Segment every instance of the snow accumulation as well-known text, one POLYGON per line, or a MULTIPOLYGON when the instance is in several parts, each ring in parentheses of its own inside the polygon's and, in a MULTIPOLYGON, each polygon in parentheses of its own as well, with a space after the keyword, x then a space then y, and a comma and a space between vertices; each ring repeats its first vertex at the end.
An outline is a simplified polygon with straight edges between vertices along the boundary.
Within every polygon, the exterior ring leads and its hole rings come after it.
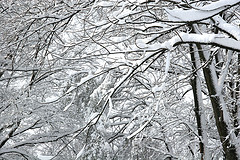
POLYGON ((128 9, 124 9, 118 16, 117 14, 117 18, 120 19, 127 16, 132 13, 134 13, 132 11, 128 9))
POLYGON ((136 2, 140 4, 141 3, 147 2, 147 0, 128 0, 132 3, 136 2))
POLYGON ((38 158, 41 160, 49 160, 53 158, 53 156, 48 156, 38 155, 38 158))
POLYGON ((156 44, 150 45, 149 44, 148 49, 156 50, 161 48, 164 49, 173 50, 175 45, 182 42, 184 43, 188 43, 193 42, 205 44, 213 44, 224 47, 236 50, 236 51, 240 51, 240 42, 235 40, 234 39, 225 37, 225 35, 221 34, 204 34, 206 33, 199 35, 201 34, 190 34, 182 32, 183 33, 179 33, 178 36, 176 36, 165 42, 161 44, 156 44))
POLYGON ((92 124, 96 123, 100 114, 101 113, 95 112, 91 114, 88 120, 88 122, 91 122, 92 124))
POLYGON ((224 10, 230 5, 234 5, 240 2, 239 0, 222 0, 215 2, 205 6, 187 10, 179 9, 170 10, 166 8, 165 9, 166 13, 167 12, 169 20, 174 22, 193 21, 203 20, 213 16, 224 10))
POLYGON ((130 38, 130 36, 126 36, 122 37, 124 36, 120 37, 121 36, 117 37, 110 37, 111 40, 115 42, 119 42, 124 41, 130 38))
MULTIPOLYGON (((160 22, 154 22, 156 23, 145 24, 145 27, 147 28, 156 27, 163 28, 167 28, 170 26, 168 24, 160 22)), ((144 29, 145 29, 145 28, 144 27, 144 29)))
POLYGON ((82 149, 81 149, 77 155, 75 160, 76 160, 81 157, 81 156, 84 152, 85 146, 85 144, 82 149))
POLYGON ((106 1, 102 1, 98 3, 97 2, 97 6, 102 7, 109 7, 114 5, 114 2, 106 1))
POLYGON ((217 1, 208 5, 204 6, 200 8, 197 9, 199 9, 207 11, 212 10, 216 10, 217 8, 224 7, 224 8, 230 5, 232 5, 236 4, 240 2, 239 0, 221 0, 217 1))
POLYGON ((59 99, 59 97, 55 95, 52 95, 50 96, 45 99, 45 103, 50 103, 55 101, 59 99))
POLYGON ((137 47, 141 49, 147 48, 148 45, 146 43, 148 42, 144 39, 137 39, 136 42, 137 47))
POLYGON ((170 65, 170 60, 171 60, 170 56, 170 52, 168 52, 167 55, 165 67, 165 74, 163 78, 163 83, 160 87, 158 86, 157 85, 152 88, 152 92, 154 93, 164 91, 165 90, 166 82, 165 82, 168 75, 168 73, 170 65))
POLYGON ((66 106, 65 107, 63 111, 67 111, 69 108, 73 103, 75 98, 76 93, 74 93, 72 97, 72 99, 70 103, 66 106))
POLYGON ((215 20, 218 27, 227 32, 233 36, 238 40, 240 40, 240 30, 237 26, 230 24, 226 22, 219 16, 216 16, 212 18, 215 20))
POLYGON ((163 83, 160 87, 158 86, 157 85, 152 88, 152 92, 154 93, 162 91, 165 89, 165 85, 167 84, 163 83))

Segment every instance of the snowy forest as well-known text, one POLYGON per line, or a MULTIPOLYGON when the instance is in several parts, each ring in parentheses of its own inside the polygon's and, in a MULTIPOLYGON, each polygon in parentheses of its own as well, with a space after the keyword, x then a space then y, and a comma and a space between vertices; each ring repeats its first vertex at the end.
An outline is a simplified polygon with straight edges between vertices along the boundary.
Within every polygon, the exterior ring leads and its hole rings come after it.
POLYGON ((0 7, 0 160, 178 160, 240 160, 240 4, 240 0, 83 0, 0 0, 0 7))

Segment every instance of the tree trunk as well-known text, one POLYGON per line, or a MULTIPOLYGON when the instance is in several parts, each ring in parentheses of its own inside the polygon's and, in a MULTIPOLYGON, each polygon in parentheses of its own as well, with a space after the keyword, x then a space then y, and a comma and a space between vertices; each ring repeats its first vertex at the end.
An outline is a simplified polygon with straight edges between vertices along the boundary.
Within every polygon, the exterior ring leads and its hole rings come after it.
MULTIPOLYGON (((230 127, 228 122, 229 120, 228 112, 227 114, 225 103, 223 99, 223 95, 222 94, 218 92, 217 83, 216 79, 217 79, 216 71, 214 69, 212 62, 210 62, 207 66, 203 68, 203 71, 205 79, 209 94, 214 114, 214 116, 217 128, 219 134, 223 149, 225 158, 228 160, 236 160, 238 159, 237 155, 236 146, 230 142, 236 140, 232 137, 236 135, 234 135, 230 132, 229 127, 230 127)), ((196 44, 198 52, 200 57, 203 62, 206 62, 206 58, 203 52, 202 48, 200 44, 196 44)))
MULTIPOLYGON (((191 80, 191 84, 193 92, 194 100, 194 109, 197 123, 198 133, 199 137, 202 137, 202 139, 199 138, 199 144, 201 156, 201 160, 205 159, 209 159, 209 152, 207 147, 208 143, 207 134, 205 128, 206 130, 206 123, 205 116, 203 110, 203 102, 201 90, 201 82, 199 79, 198 75, 199 71, 195 71, 193 77, 191 80)), ((191 43, 190 45, 191 59, 193 66, 193 71, 197 69, 199 67, 198 62, 199 62, 199 58, 194 51, 193 45, 191 43)))
POLYGON ((238 119, 240 115, 239 111, 240 111, 239 109, 240 105, 240 54, 238 54, 238 58, 237 65, 238 65, 237 70, 237 76, 236 76, 237 78, 233 80, 233 82, 232 86, 229 86, 232 88, 231 95, 233 100, 234 98, 233 104, 232 102, 233 107, 232 111, 234 123, 234 128, 236 128, 238 129, 235 129, 235 133, 236 137, 238 136, 240 131, 239 124, 239 119, 238 119))

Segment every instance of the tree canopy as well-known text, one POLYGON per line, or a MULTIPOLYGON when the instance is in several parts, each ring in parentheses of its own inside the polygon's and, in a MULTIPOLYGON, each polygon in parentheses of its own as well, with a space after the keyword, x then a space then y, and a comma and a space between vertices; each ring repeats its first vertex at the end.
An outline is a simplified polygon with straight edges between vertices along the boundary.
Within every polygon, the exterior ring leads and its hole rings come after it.
POLYGON ((237 160, 240 156, 240 36, 240 0, 207 0, 201 1, 191 0, 110 0, 1 0, 0 5, 0 110, 0 159, 53 159, 142 159, 161 159, 165 160, 184 159, 218 159, 237 160))

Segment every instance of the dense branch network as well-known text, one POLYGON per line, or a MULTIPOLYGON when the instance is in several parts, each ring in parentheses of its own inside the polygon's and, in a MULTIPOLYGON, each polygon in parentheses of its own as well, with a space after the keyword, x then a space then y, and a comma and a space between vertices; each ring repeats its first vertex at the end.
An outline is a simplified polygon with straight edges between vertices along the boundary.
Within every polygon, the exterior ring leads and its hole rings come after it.
POLYGON ((51 155, 51 159, 78 159, 85 158, 96 159, 133 158, 147 159, 151 157, 161 159, 174 159, 186 157, 196 159, 218 158, 224 156, 228 159, 233 159, 239 156, 239 111, 240 41, 240 34, 239 23, 240 19, 239 0, 199 1, 188 1, 172 0, 154 1, 150 0, 106 1, 65 0, 47 1, 5 1, 0 2, 0 17, 3 24, 0 28, 0 104, 0 156, 16 159, 20 157, 27 159, 37 159, 40 155, 51 155))

